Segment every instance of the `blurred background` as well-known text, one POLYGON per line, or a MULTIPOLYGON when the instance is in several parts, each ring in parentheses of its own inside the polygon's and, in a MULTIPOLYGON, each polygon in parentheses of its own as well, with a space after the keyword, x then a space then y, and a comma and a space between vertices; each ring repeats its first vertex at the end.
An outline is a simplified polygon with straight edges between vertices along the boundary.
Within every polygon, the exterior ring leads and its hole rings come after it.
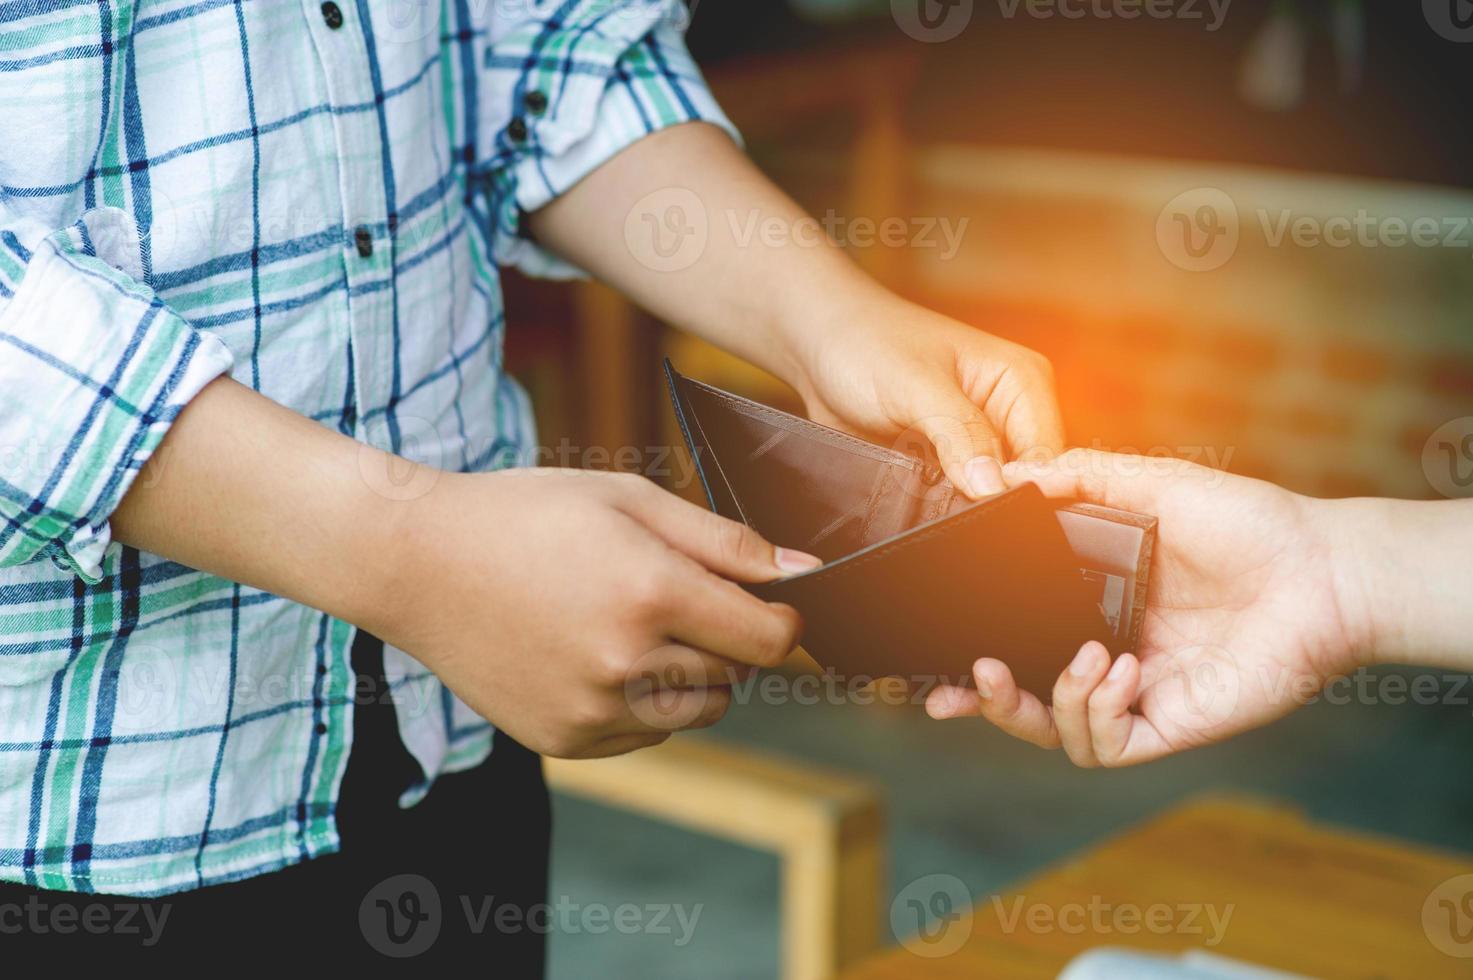
MULTIPOLYGON (((688 41, 755 160, 813 214, 846 222, 904 220, 906 244, 850 244, 855 259, 898 292, 1051 357, 1072 444, 1184 456, 1320 496, 1384 495, 1419 498, 1473 494, 1473 460, 1456 454, 1473 427, 1473 9, 1459 0, 1396 3, 1161 0, 1150 16, 1128 1, 695 0, 688 41)), ((752 698, 698 738, 712 772, 768 764, 752 780, 812 778, 823 804, 852 813, 874 838, 861 859, 882 869, 867 913, 875 935, 833 941, 842 962, 910 939, 891 913, 912 883, 943 873, 974 903, 1191 800, 1245 794, 1319 821, 1453 854, 1473 852, 1473 693, 1442 674, 1430 704, 1372 695, 1315 704, 1279 725, 1205 751, 1131 771, 1087 772, 970 722, 929 723, 918 706, 752 698)), ((627 772, 612 795, 571 776, 556 799, 553 894, 580 903, 701 906, 690 937, 573 927, 553 932, 553 977, 793 977, 795 931, 829 929, 798 919, 789 865, 802 840, 776 848, 754 830, 727 831, 637 800, 644 777, 653 796, 669 773, 627 772)), ((512 280, 508 283, 508 362, 538 403, 545 462, 642 470, 678 492, 699 495, 679 441, 656 370, 666 355, 687 375, 796 411, 796 399, 776 381, 649 318, 601 288, 512 280)), ((1472 976, 1470 960, 1446 955, 1406 975, 1472 976)), ((737 825, 750 782, 721 787, 737 825)))

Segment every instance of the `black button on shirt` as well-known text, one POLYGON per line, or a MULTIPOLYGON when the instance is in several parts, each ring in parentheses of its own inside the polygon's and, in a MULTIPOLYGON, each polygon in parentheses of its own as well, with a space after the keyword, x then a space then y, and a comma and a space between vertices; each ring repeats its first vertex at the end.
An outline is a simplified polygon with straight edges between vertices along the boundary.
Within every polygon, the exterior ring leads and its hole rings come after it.
POLYGON ((548 103, 547 95, 539 90, 533 90, 526 93, 523 100, 525 108, 530 112, 537 115, 542 114, 547 109, 548 103))
POLYGON ((364 226, 359 226, 354 233, 354 239, 355 245, 360 256, 364 258, 372 257, 373 251, 373 238, 368 228, 364 226))
POLYGON ((516 142, 522 142, 527 138, 528 132, 525 121, 521 117, 517 117, 512 119, 507 128, 507 133, 510 139, 516 142))
POLYGON ((321 4, 321 11, 327 26, 331 29, 336 30, 342 27, 344 22, 343 13, 337 3, 329 1, 321 4))

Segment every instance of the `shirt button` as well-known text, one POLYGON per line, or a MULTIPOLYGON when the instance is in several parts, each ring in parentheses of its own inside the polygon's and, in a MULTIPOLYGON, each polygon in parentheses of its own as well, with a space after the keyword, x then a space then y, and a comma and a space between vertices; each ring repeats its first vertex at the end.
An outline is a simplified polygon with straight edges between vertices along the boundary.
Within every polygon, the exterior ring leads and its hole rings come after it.
POLYGON ((321 11, 327 26, 331 29, 336 30, 341 28, 344 22, 344 18, 341 9, 336 2, 329 0, 321 5, 321 11))
POLYGON ((525 108, 530 112, 536 115, 540 115, 547 109, 548 103, 547 95, 539 90, 533 90, 526 93, 523 100, 525 108))
POLYGON ((515 117, 511 121, 507 128, 507 134, 512 141, 520 143, 526 140, 528 133, 527 127, 525 121, 520 117, 515 117))
POLYGON ((359 255, 364 258, 370 258, 373 253, 373 238, 367 226, 358 226, 354 233, 354 242, 359 255))
POLYGON ((319 723, 315 726, 315 730, 318 735, 325 735, 328 731, 328 726, 323 723, 319 723))

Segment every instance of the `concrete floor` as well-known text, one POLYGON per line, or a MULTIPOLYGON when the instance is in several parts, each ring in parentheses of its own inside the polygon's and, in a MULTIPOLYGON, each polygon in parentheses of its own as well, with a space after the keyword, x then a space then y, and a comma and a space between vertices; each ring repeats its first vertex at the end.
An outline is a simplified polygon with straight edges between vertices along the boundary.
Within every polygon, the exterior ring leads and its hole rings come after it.
MULTIPOLYGON (((1276 725, 1225 744, 1131 770, 1083 771, 1072 768, 1060 753, 1043 753, 972 721, 930 722, 919 708, 890 709, 849 705, 740 705, 707 736, 865 775, 884 786, 890 813, 891 883, 893 891, 924 875, 942 871, 962 879, 976 901, 1042 866, 1096 842, 1188 796, 1214 792, 1243 792, 1297 804, 1316 819, 1473 854, 1473 685, 1448 684, 1436 705, 1396 703, 1391 695, 1372 703, 1314 704, 1276 725)), ((553 980, 700 978, 751 980, 777 976, 778 868, 774 857, 572 799, 556 799, 552 894, 579 910, 594 906, 670 904, 683 906, 689 930, 668 916, 670 931, 619 929, 570 913, 552 937, 553 980)))

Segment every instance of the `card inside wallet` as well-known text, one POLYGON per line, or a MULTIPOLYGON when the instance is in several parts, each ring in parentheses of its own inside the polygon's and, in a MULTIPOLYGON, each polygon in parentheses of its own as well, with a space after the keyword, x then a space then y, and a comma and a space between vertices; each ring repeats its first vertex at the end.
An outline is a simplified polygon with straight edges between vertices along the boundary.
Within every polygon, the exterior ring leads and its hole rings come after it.
MULTIPOLYGON (((866 580, 886 573, 873 567, 875 559, 890 561, 911 577, 945 578, 931 587, 939 608, 947 607, 943 593, 958 589, 957 576, 974 569, 977 590, 987 589, 997 604, 982 628, 1017 613, 1016 631, 1045 632, 1070 619, 1076 628, 1060 634, 1059 642, 1094 635, 1115 650, 1132 649, 1140 626, 1156 520, 1090 504, 1045 502, 1034 488, 1017 500, 1017 490, 978 502, 959 492, 945 477, 923 439, 889 449, 682 376, 666 360, 665 371, 676 413, 712 508, 761 532, 769 541, 818 555, 827 564, 810 576, 834 575, 840 565, 867 561, 866 580), (1018 595, 1005 602, 1008 567, 1051 596, 1018 595), (891 556, 912 545, 930 557, 926 566, 891 556), (953 524, 967 540, 945 551, 953 524)), ((925 594, 905 596, 902 603, 911 615, 928 610, 925 594)), ((831 596, 810 596, 812 587, 794 587, 791 593, 814 604, 832 605, 831 596)), ((920 633, 952 640, 944 629, 917 628, 920 633)), ((899 593, 915 585, 896 582, 899 593)))

